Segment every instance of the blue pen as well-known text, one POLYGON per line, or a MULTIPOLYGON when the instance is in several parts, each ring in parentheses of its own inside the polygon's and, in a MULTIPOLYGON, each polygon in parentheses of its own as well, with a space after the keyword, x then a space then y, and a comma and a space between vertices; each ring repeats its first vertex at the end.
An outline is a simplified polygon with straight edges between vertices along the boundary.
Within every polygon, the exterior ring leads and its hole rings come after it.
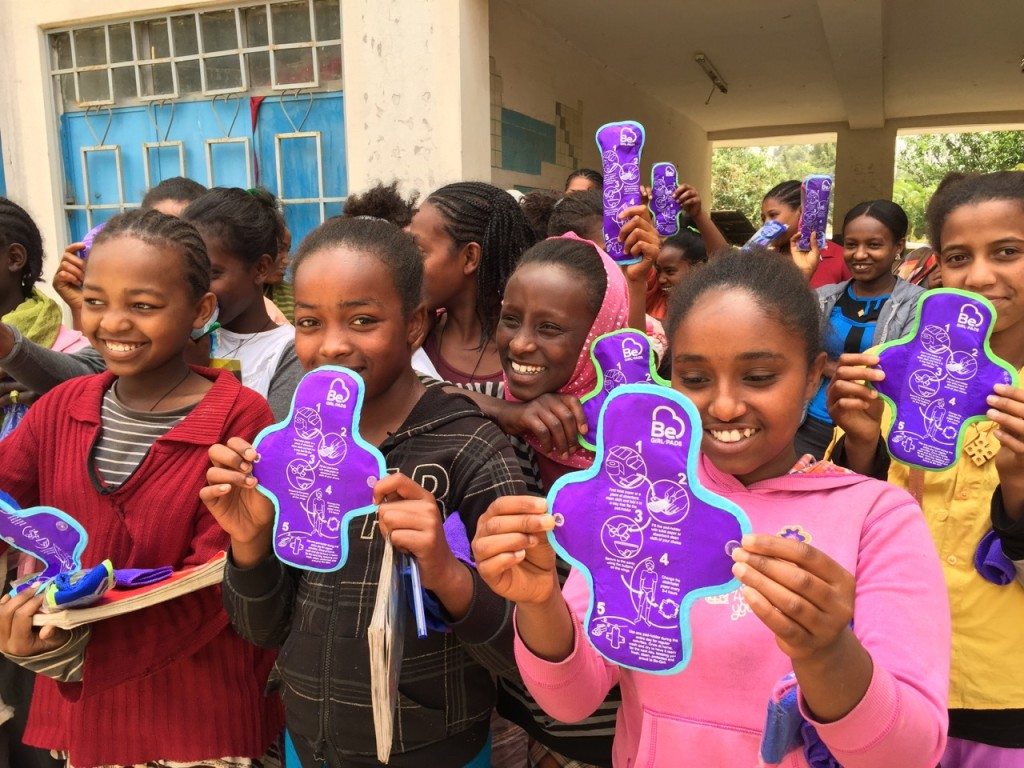
POLYGON ((403 554, 404 566, 409 571, 411 583, 413 608, 416 624, 418 638, 423 639, 427 637, 428 631, 421 578, 418 564, 414 557, 403 554))

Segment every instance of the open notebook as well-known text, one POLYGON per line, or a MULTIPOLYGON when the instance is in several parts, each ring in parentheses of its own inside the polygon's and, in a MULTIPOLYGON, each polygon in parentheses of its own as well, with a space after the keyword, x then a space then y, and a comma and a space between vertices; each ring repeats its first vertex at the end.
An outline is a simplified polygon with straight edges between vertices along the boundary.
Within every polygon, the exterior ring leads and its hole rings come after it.
POLYGON ((386 540, 374 610, 368 632, 371 681, 371 693, 378 761, 386 764, 389 760, 394 736, 394 719, 397 702, 397 690, 402 658, 406 615, 404 585, 392 545, 386 540))
POLYGON ((96 603, 88 607, 68 609, 50 613, 37 613, 33 618, 34 626, 55 625, 64 629, 68 629, 140 610, 222 582, 226 561, 226 552, 221 552, 206 563, 177 571, 167 579, 152 585, 130 589, 114 588, 105 593, 96 603))

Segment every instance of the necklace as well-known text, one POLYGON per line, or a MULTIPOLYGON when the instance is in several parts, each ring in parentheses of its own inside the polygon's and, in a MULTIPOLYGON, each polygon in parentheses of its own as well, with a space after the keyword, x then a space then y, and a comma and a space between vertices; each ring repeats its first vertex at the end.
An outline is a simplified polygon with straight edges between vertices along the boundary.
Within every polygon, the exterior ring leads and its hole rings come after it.
POLYGON ((237 359, 239 351, 261 334, 275 326, 274 321, 269 317, 267 321, 259 330, 237 344, 232 350, 220 353, 220 357, 228 359, 237 359))
MULTIPOLYGON (((187 369, 184 377, 177 381, 172 388, 168 390, 145 411, 152 413, 156 408, 159 405, 176 390, 188 379, 192 372, 191 369, 187 369)), ((118 399, 124 402, 122 398, 118 394, 118 399)), ((115 382, 115 391, 117 385, 115 382)))

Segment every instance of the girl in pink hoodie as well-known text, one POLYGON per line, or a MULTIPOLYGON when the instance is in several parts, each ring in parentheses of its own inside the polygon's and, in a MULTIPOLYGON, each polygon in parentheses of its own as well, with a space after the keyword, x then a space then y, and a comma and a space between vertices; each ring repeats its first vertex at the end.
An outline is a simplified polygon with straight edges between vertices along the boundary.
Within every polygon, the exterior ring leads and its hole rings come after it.
POLYGON ((613 753, 616 768, 755 765, 934 768, 944 750, 950 638, 949 611, 938 559, 918 507, 908 494, 891 486, 794 453, 793 439, 824 364, 816 302, 794 265, 768 251, 721 254, 673 295, 669 313, 674 387, 695 402, 705 428, 698 477, 704 487, 742 506, 755 529, 734 552, 734 573, 742 585, 734 594, 697 601, 691 611, 693 649, 689 665, 677 675, 656 675, 622 669, 606 661, 586 640, 580 626, 589 602, 587 581, 575 571, 559 594, 552 550, 544 534, 555 525, 543 499, 510 496, 496 501, 481 520, 473 547, 480 573, 494 591, 516 603, 516 658, 529 690, 551 716, 568 722, 588 716, 617 682, 622 692, 613 753), (768 702, 794 727, 765 729, 768 702))

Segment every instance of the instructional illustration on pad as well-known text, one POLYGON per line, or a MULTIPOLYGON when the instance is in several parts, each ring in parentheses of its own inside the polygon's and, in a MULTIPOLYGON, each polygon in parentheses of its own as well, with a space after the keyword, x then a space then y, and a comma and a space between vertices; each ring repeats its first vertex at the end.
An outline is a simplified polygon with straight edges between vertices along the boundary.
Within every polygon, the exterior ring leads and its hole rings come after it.
POLYGON ((623 265, 635 263, 640 259, 627 255, 618 239, 622 223, 617 217, 624 209, 642 204, 640 162, 645 136, 644 127, 639 123, 632 120, 605 124, 596 132, 596 141, 601 154, 604 180, 603 191, 603 227, 606 244, 606 250, 613 260, 623 265))
POLYGON ((894 422, 887 440, 887 446, 893 458, 913 466, 931 470, 944 469, 956 463, 967 425, 983 418, 988 408, 986 399, 997 383, 1012 384, 1017 380, 1015 369, 991 352, 989 343, 995 312, 991 304, 977 295, 953 289, 944 289, 925 294, 919 304, 915 326, 909 335, 881 346, 879 367, 887 374, 885 379, 874 386, 890 402, 894 412, 894 422))
POLYGON ((550 535, 554 547, 587 578, 591 586, 591 602, 585 625, 587 639, 605 658, 620 665, 646 672, 671 673, 680 671, 689 661, 692 646, 689 610, 697 599, 729 592, 738 586, 732 575, 731 553, 750 526, 745 514, 735 504, 704 489, 697 478, 697 456, 702 434, 699 417, 693 405, 676 391, 651 384, 628 384, 614 390, 605 402, 598 423, 598 456, 592 469, 567 475, 556 482, 547 500, 557 525, 550 535))
POLYGON ((264 430, 253 442, 261 458, 254 470, 261 491, 273 501, 277 512, 273 536, 274 553, 285 563, 308 570, 331 571, 340 568, 348 557, 347 527, 351 518, 373 512, 372 488, 385 471, 384 459, 378 450, 364 441, 358 433, 359 417, 363 399, 363 384, 359 376, 344 368, 327 366, 305 375, 296 391, 289 418, 264 430))
MULTIPOLYGON (((636 383, 650 383, 666 386, 670 383, 658 376, 655 356, 648 337, 643 333, 635 330, 626 329, 599 336, 592 344, 590 354, 598 376, 594 389, 579 400, 588 424, 596 427, 602 407, 609 394, 622 385, 636 383)), ((578 439, 581 445, 589 450, 596 450, 596 444, 590 441, 586 435, 580 435, 578 439)))
POLYGON ((654 163, 652 170, 651 200, 650 207, 657 232, 663 237, 669 237, 678 233, 680 229, 679 220, 682 208, 672 195, 678 184, 678 175, 675 165, 669 162, 654 163))

